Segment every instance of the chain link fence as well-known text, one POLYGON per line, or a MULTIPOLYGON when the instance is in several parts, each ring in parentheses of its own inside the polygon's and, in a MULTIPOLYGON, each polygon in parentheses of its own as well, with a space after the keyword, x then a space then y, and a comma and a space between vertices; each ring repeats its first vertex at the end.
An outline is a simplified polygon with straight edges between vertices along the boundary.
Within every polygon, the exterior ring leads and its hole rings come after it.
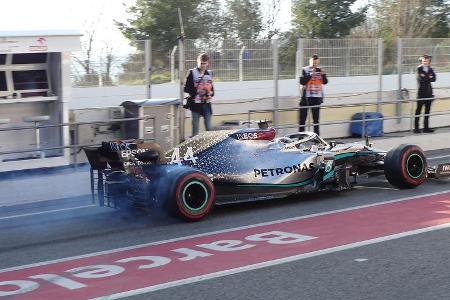
MULTIPOLYGON (((273 78, 273 65, 272 44, 273 40, 235 40, 231 39, 212 42, 201 40, 192 40, 188 39, 184 41, 184 54, 185 62, 184 69, 187 70, 197 65, 197 56, 201 53, 207 53, 210 58, 210 67, 214 72, 215 81, 233 81, 256 80, 265 80, 273 78)), ((176 78, 176 69, 173 68, 172 78, 176 78)))
POLYGON ((350 76, 373 75, 378 74, 378 64, 382 59, 379 55, 379 49, 381 40, 377 39, 301 39, 299 42, 300 59, 301 63, 298 67, 309 65, 309 59, 313 54, 317 54, 320 58, 321 66, 326 72, 328 76, 350 76))
POLYGON ((401 41, 402 55, 401 53, 402 61, 402 73, 415 73, 417 67, 420 63, 418 59, 424 54, 432 55, 432 63, 433 69, 437 72, 450 72, 450 39, 438 38, 403 38, 401 41))

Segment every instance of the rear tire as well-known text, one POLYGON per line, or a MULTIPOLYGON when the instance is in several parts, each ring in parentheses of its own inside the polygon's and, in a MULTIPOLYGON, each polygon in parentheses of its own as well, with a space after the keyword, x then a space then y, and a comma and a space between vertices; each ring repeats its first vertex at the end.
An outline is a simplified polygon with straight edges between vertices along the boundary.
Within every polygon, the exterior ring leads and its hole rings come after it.
POLYGON ((423 183, 427 177, 427 160, 421 148, 415 145, 403 144, 391 150, 385 155, 384 166, 385 175, 390 184, 401 189, 409 189, 414 188, 423 183))
POLYGON ((215 188, 212 182, 204 173, 194 170, 185 170, 182 172, 176 172, 169 179, 170 184, 164 205, 170 214, 188 221, 198 221, 205 217, 212 209, 215 204, 215 188))

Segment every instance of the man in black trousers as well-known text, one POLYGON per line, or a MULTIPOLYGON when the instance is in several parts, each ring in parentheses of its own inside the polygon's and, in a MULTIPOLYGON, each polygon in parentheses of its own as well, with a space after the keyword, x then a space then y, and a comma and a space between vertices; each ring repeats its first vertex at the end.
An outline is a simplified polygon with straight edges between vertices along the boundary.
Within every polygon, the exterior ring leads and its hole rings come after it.
POLYGON ((318 67, 320 62, 318 55, 313 55, 310 59, 310 64, 302 69, 302 74, 299 80, 302 86, 299 116, 299 131, 304 131, 308 110, 308 108, 304 108, 304 106, 318 106, 311 109, 314 126, 314 132, 319 134, 319 121, 320 109, 319 105, 323 103, 323 99, 324 95, 323 90, 323 85, 328 83, 327 77, 324 71, 318 67))
POLYGON ((425 106, 424 128, 422 132, 429 133, 435 132, 433 131, 435 130, 429 127, 429 117, 428 115, 430 112, 432 101, 434 100, 433 89, 431 83, 436 81, 436 76, 431 66, 431 56, 425 54, 420 58, 421 64, 417 68, 417 79, 418 85, 417 102, 417 106, 415 114, 415 124, 414 133, 420 133, 419 124, 422 107, 425 106))

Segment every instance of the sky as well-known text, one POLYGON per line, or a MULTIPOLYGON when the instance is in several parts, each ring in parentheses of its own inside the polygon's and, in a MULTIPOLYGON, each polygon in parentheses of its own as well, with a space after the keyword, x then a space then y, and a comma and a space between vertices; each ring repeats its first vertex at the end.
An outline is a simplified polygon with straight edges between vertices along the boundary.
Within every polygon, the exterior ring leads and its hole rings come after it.
MULTIPOLYGON (((41 30, 77 30, 84 33, 94 26, 96 27, 95 36, 98 47, 102 47, 103 43, 113 44, 115 53, 125 53, 129 51, 129 47, 126 40, 114 24, 114 20, 125 21, 129 16, 126 12, 126 8, 134 4, 136 0, 2 0, 2 7, 0 11, 0 31, 41 30)), ((289 29, 290 24, 291 0, 281 0, 282 2, 278 25, 284 30, 289 29)), ((260 0, 264 10, 268 8, 272 0, 260 0)))

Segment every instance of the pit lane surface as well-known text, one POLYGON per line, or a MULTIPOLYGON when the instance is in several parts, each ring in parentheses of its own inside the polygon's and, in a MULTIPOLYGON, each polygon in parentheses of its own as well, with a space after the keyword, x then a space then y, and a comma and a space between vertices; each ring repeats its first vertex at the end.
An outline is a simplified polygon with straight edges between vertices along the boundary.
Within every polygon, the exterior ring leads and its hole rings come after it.
MULTIPOLYGON (((0 268, 4 269, 29 264, 95 252, 183 237, 284 219, 321 213, 432 193, 450 191, 450 181, 430 181, 414 190, 399 191, 391 188, 381 177, 369 180, 361 180, 356 189, 349 192, 303 195, 300 200, 292 199, 233 205, 219 207, 204 222, 187 224, 161 216, 117 211, 92 206, 88 198, 67 199, 4 209, 0 210, 0 268)), ((138 299, 197 299, 247 299, 251 298, 270 299, 369 299, 444 299, 450 295, 449 278, 449 229, 443 229, 349 249, 281 264, 156 291, 146 294, 140 294, 132 297, 138 299)), ((441 157, 430 162, 448 161, 449 151, 428 153, 432 157, 441 157)), ((444 208, 440 210, 448 216, 450 210, 444 208)))

